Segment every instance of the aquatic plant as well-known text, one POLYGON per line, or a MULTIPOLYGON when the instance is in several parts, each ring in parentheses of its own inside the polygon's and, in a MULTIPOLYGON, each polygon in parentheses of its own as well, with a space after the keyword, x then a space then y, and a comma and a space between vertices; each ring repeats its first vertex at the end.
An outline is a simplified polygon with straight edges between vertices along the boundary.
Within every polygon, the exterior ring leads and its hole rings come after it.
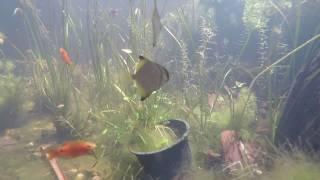
POLYGON ((21 0, 20 2, 19 0, 19 5, 23 11, 24 12, 22 18, 23 21, 28 35, 26 38, 29 43, 32 44, 35 52, 43 57, 51 56, 49 55, 52 54, 52 49, 54 49, 54 44, 51 40, 45 25, 41 19, 34 4, 34 2, 27 0, 21 0))
MULTIPOLYGON (((155 93, 144 102, 140 102, 140 97, 136 94, 136 89, 133 85, 133 81, 130 76, 133 72, 134 66, 137 61, 138 55, 143 54, 144 55, 149 54, 146 43, 150 42, 147 33, 150 33, 150 28, 145 27, 147 23, 146 18, 143 14, 144 10, 144 3, 142 2, 135 8, 131 7, 129 19, 130 32, 127 34, 123 33, 118 26, 114 24, 104 9, 100 9, 97 5, 98 1, 88 2, 87 17, 87 24, 90 54, 90 60, 92 63, 89 79, 93 82, 93 88, 90 88, 89 93, 93 95, 89 100, 92 105, 92 110, 91 115, 96 121, 101 122, 104 126, 98 134, 99 138, 105 145, 102 151, 109 156, 105 157, 118 165, 113 168, 115 177, 136 177, 138 173, 137 170, 136 161, 130 158, 130 154, 126 147, 134 138, 137 133, 143 134, 143 131, 155 132, 155 125, 159 122, 167 119, 171 116, 168 112, 173 110, 170 105, 171 102, 167 96, 161 92, 155 93), (114 148, 123 147, 124 151, 115 152, 114 148), (127 49, 125 52, 120 49, 127 49), (106 32, 105 28, 110 30, 106 32)), ((145 134, 143 138, 147 138, 148 134, 145 134)))
POLYGON ((283 18, 286 18, 284 14, 283 13, 284 9, 290 8, 292 7, 292 3, 288 0, 282 0, 274 2, 271 0, 265 0, 261 1, 257 0, 246 0, 244 4, 243 23, 250 29, 257 29, 266 28, 272 15, 279 12, 283 15, 283 18))
POLYGON ((0 100, 0 110, 1 122, 0 131, 1 131, 7 128, 13 127, 17 125, 18 119, 17 119, 21 113, 23 109, 23 92, 24 82, 21 78, 16 76, 13 72, 15 68, 15 65, 10 61, 1 58, 0 63, 0 93, 1 91, 0 100))
MULTIPOLYGON (((31 57, 34 67, 33 79, 37 90, 48 101, 44 103, 56 117, 56 121, 82 135, 90 129, 95 131, 89 135, 101 144, 98 152, 99 158, 104 159, 112 164, 111 173, 105 178, 118 179, 136 179, 141 170, 137 162, 130 154, 127 147, 133 136, 144 142, 140 145, 152 144, 143 148, 147 150, 167 146, 170 136, 159 141, 159 127, 157 123, 170 118, 185 118, 192 126, 190 141, 195 152, 202 152, 208 148, 218 149, 220 131, 226 129, 238 130, 244 139, 251 138, 253 134, 251 129, 257 109, 255 96, 249 96, 255 89, 251 84, 250 89, 244 88, 231 95, 228 91, 239 80, 237 76, 238 71, 251 77, 257 75, 251 83, 268 88, 267 102, 273 101, 272 111, 276 112, 277 103, 272 98, 278 98, 275 88, 270 88, 283 69, 292 67, 282 61, 274 61, 286 53, 291 46, 283 35, 271 33, 269 27, 271 16, 281 14, 281 22, 279 26, 282 31, 282 23, 287 15, 286 11, 291 5, 285 0, 277 2, 245 0, 243 23, 239 21, 237 27, 246 26, 246 30, 235 28, 243 36, 244 42, 240 42, 240 52, 231 46, 238 43, 233 41, 231 37, 223 36, 227 26, 218 27, 216 10, 210 7, 221 1, 206 2, 211 6, 204 8, 199 6, 198 1, 188 1, 185 5, 163 15, 164 26, 156 48, 151 47, 151 26, 147 12, 150 0, 129 1, 129 17, 118 17, 122 23, 116 22, 98 0, 88 1, 84 10, 87 14, 78 18, 72 1, 61 0, 62 29, 49 37, 33 6, 23 6, 25 23, 29 32, 29 41, 34 47, 31 57), (161 90, 155 93, 144 102, 140 102, 130 75, 139 54, 145 55, 169 68, 171 81, 161 90), (74 69, 63 63, 57 56, 59 46, 70 51, 71 55, 77 54, 74 69), (253 59, 253 63, 247 66, 248 50, 253 54, 257 53, 259 58, 253 59), (208 94, 215 94, 214 103, 208 103, 208 94), (257 41, 260 46, 255 50, 250 49, 257 41), (285 48, 276 48, 284 44, 285 48)), ((314 52, 317 44, 315 39, 309 43, 314 45, 308 48, 308 52, 314 52)), ((301 30, 295 30, 297 38, 301 30)))
POLYGON ((211 117, 214 121, 214 124, 221 130, 219 131, 229 129, 239 132, 242 138, 247 139, 252 138, 253 133, 252 129, 253 123, 256 119, 256 113, 257 109, 256 104, 256 100, 255 96, 251 95, 249 102, 247 102, 247 96, 251 93, 248 88, 241 88, 238 97, 230 98, 224 97, 225 105, 219 108, 214 112, 212 113, 211 117), (243 114, 243 108, 248 105, 247 111, 243 114))
POLYGON ((88 120, 88 110, 86 109, 86 105, 82 98, 80 98, 80 93, 77 89, 73 84, 71 79, 72 74, 66 65, 61 62, 57 62, 55 59, 51 59, 51 70, 54 74, 47 73, 49 68, 46 60, 40 59, 36 59, 33 69, 33 81, 36 88, 39 93, 46 98, 43 105, 57 118, 54 122, 57 129, 57 134, 61 137, 67 137, 72 135, 77 136, 83 135, 82 129, 85 128, 85 123, 81 123, 88 120))
MULTIPOLYGON (((86 133, 84 131, 85 123, 88 119, 88 108, 80 97, 80 93, 72 80, 72 74, 73 68, 62 61, 57 61, 55 57, 56 57, 59 51, 53 44, 46 31, 44 31, 45 26, 35 8, 32 2, 22 1, 20 3, 25 13, 23 17, 30 38, 29 40, 35 47, 35 51, 29 50, 27 56, 34 61, 33 64, 33 82, 37 90, 41 96, 45 97, 45 100, 42 105, 46 107, 55 117, 54 123, 57 130, 57 135, 61 138, 69 138, 75 136, 82 136, 86 133), (52 49, 57 49, 56 51, 52 51, 52 49)), ((64 38, 68 40, 68 37, 64 38)))
MULTIPOLYGON (((214 10, 210 9, 205 13, 196 16, 195 21, 179 21, 179 19, 187 19, 192 13, 185 13, 191 10, 187 8, 182 9, 176 14, 170 14, 171 21, 169 25, 165 28, 175 42, 180 51, 172 56, 178 56, 178 59, 182 59, 181 64, 175 63, 173 67, 175 67, 174 72, 177 77, 183 79, 182 83, 178 83, 178 87, 183 91, 178 95, 177 101, 180 108, 178 114, 188 120, 192 127, 191 132, 191 141, 198 145, 194 148, 201 151, 209 145, 219 145, 219 133, 223 129, 229 128, 242 131, 244 138, 249 136, 251 127, 249 126, 255 118, 256 105, 255 104, 255 98, 252 99, 252 112, 249 112, 246 117, 241 117, 242 109, 246 102, 243 95, 248 93, 243 90, 240 94, 238 99, 234 97, 228 97, 224 91, 225 87, 232 86, 238 78, 234 78, 237 71, 243 71, 244 68, 237 64, 237 57, 233 57, 228 54, 219 53, 220 48, 217 41, 219 37, 219 27, 217 27, 214 10), (208 99, 208 94, 213 93, 215 97, 212 104, 207 105, 208 99), (225 99, 223 108, 220 108, 217 99, 225 99), (187 28, 192 25, 187 23, 199 24, 199 28, 187 28), (173 31, 170 29, 184 29, 181 31, 173 31), (189 43, 189 39, 199 39, 195 41, 189 43)), ((244 73, 251 76, 250 72, 244 71, 244 73)), ((172 46, 171 42, 168 46, 172 46)))
POLYGON ((277 180, 286 179, 300 179, 313 180, 317 179, 320 175, 319 170, 318 172, 319 167, 319 163, 317 161, 318 158, 309 157, 304 154, 303 153, 298 151, 295 151, 291 154, 284 152, 280 154, 275 156, 273 160, 274 161, 272 166, 270 170, 267 170, 261 178, 262 180, 273 179, 277 180))

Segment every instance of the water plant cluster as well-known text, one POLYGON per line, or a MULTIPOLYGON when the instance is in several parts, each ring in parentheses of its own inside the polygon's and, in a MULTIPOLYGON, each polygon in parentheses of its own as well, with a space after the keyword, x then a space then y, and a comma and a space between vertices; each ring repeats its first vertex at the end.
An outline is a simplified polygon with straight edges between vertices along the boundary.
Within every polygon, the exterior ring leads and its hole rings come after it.
POLYGON ((23 79, 14 75, 14 73, 15 65, 10 61, 4 58, 0 60, 0 87, 1 91, 0 104, 1 126, 0 131, 16 126, 18 124, 18 120, 17 120, 22 112, 23 105, 20 103, 23 102, 23 91, 22 89, 24 85, 24 83, 23 79))
MULTIPOLYGON (((152 45, 152 33, 150 7, 153 2, 144 0, 134 1, 130 0, 124 10, 111 9, 100 0, 89 0, 81 2, 86 6, 77 7, 77 2, 70 0, 59 0, 56 5, 60 8, 54 13, 56 19, 62 19, 57 23, 51 24, 46 17, 39 14, 33 1, 19 0, 19 6, 22 10, 21 17, 27 30, 30 49, 19 53, 24 63, 28 63, 32 69, 31 86, 26 86, 20 77, 14 76, 14 64, 2 58, 0 64, 0 113, 1 121, 19 113, 22 104, 21 91, 24 87, 33 92, 35 101, 42 111, 53 117, 52 123, 60 140, 79 138, 92 140, 98 143, 97 157, 113 165, 99 172, 107 179, 137 179, 142 169, 129 151, 128 145, 132 142, 132 137, 136 137, 142 148, 150 150, 159 149, 171 143, 172 132, 157 124, 168 119, 184 119, 192 126, 189 138, 194 158, 192 171, 205 179, 219 178, 223 171, 206 167, 203 153, 209 149, 220 152, 220 133, 225 130, 233 130, 239 133, 241 138, 246 141, 271 142, 281 108, 283 96, 301 69, 320 49, 320 22, 317 21, 320 17, 316 7, 320 8, 320 1, 297 1, 247 0, 234 2, 237 6, 232 6, 233 1, 205 0, 188 0, 183 5, 171 10, 166 10, 166 3, 163 4, 162 21, 164 25, 156 49, 152 45), (170 82, 141 103, 131 76, 139 55, 143 55, 166 67, 170 73, 170 82), (59 52, 60 47, 66 49, 73 60, 72 64, 66 64, 61 58, 59 52), (266 137, 256 132, 262 121, 270 128, 266 137), (311 23, 304 22, 303 16, 307 17, 311 23), (144 148, 147 143, 152 145, 144 148)), ((282 179, 281 172, 272 173, 269 155, 263 163, 263 171, 268 172, 266 176, 282 179)), ((244 165, 243 173, 238 174, 239 178, 247 179, 252 178, 251 167, 244 165)), ((294 167, 284 166, 291 172, 296 172, 291 168, 304 169, 312 166, 311 171, 316 176, 313 166, 307 163, 294 167)), ((284 163, 292 163, 286 153, 282 155, 284 162, 275 160, 275 167, 284 163)), ((281 154, 268 149, 275 148, 269 143, 264 143, 266 154, 281 154)), ((301 162, 309 159, 304 157, 291 160, 301 162)))

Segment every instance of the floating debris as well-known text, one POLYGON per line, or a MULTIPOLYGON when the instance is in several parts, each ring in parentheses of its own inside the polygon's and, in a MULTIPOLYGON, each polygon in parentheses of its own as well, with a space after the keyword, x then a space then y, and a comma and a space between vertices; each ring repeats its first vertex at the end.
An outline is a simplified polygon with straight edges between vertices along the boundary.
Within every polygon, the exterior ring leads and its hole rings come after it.
POLYGON ((130 49, 121 49, 121 51, 126 52, 124 53, 131 54, 132 52, 132 50, 130 49))

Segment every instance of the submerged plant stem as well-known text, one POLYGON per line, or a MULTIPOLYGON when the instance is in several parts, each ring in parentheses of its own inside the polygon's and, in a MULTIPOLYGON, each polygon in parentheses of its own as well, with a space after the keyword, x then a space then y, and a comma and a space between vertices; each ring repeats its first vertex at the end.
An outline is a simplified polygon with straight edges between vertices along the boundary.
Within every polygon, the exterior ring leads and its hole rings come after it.
POLYGON ((260 77, 265 73, 272 69, 272 68, 285 60, 290 56, 294 54, 300 50, 314 41, 320 38, 320 34, 319 34, 315 36, 299 46, 284 56, 273 63, 267 67, 256 76, 252 81, 249 87, 250 90, 252 90, 252 88, 258 78, 260 77))
POLYGON ((241 114, 241 116, 242 118, 244 114, 251 96, 252 89, 254 85, 258 78, 262 76, 262 75, 270 70, 275 66, 287 59, 289 57, 297 52, 314 41, 320 38, 320 34, 318 34, 302 44, 276 61, 270 65, 268 66, 257 75, 255 77, 250 84, 249 88, 250 92, 249 93, 245 104, 241 114))

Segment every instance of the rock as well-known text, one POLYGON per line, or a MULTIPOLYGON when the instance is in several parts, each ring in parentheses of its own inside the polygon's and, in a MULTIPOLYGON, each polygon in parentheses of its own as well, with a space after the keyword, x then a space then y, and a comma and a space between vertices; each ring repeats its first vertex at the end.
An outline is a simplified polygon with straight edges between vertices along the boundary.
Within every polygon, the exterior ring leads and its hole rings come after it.
POLYGON ((33 147, 34 146, 34 142, 30 142, 25 146, 29 147, 33 147))
POLYGON ((87 179, 86 175, 82 173, 78 173, 75 178, 75 180, 83 180, 87 179))
POLYGON ((231 172, 244 169, 251 169, 253 174, 254 172, 257 176, 258 174, 262 174, 261 170, 258 169, 257 161, 261 158, 261 147, 259 147, 256 143, 252 142, 242 142, 239 137, 238 133, 232 130, 226 130, 221 133, 221 140, 223 155, 223 159, 227 166, 223 169, 228 171, 231 172), (246 168, 249 167, 251 168, 246 168))
POLYGON ((240 149, 238 148, 239 140, 238 134, 235 131, 231 130, 226 130, 221 133, 221 139, 220 137, 222 148, 224 161, 228 164, 240 161, 241 163, 242 159, 240 149))

